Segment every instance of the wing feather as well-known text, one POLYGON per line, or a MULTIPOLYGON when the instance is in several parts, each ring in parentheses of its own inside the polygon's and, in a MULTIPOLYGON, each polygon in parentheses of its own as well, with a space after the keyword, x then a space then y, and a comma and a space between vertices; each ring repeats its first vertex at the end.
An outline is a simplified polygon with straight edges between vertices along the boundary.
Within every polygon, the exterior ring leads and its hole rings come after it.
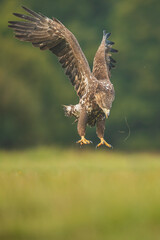
POLYGON ((37 13, 25 7, 21 7, 30 15, 21 14, 17 13, 12 13, 16 16, 26 21, 9 21, 9 27, 13 29, 15 34, 15 37, 22 41, 31 42, 34 47, 39 47, 42 51, 47 49, 57 56, 59 61, 64 69, 66 74, 69 78, 77 93, 80 98, 84 95, 87 89, 88 84, 91 78, 91 74, 92 74, 90 70, 89 65, 81 49, 78 42, 75 37, 60 21, 55 18, 51 19, 39 13, 37 13))
POLYGON ((116 63, 116 61, 111 57, 111 53, 114 53, 119 51, 111 47, 115 43, 107 39, 110 37, 111 33, 106 33, 106 31, 103 31, 103 38, 101 43, 98 49, 94 58, 93 67, 93 75, 99 80, 106 79, 110 79, 111 75, 111 69, 115 67, 116 66, 112 63, 116 63))

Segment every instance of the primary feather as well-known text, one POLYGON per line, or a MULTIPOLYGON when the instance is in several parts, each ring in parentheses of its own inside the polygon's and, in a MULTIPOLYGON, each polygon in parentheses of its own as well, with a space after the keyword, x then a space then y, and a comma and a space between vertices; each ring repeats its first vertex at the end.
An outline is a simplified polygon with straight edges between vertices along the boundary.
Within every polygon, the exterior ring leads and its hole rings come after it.
POLYGON ((22 41, 31 42, 33 46, 38 47, 42 50, 48 49, 57 56, 59 61, 64 69, 66 74, 69 78, 72 84, 75 88, 79 97, 82 97, 86 90, 86 83, 85 79, 89 80, 91 73, 88 63, 76 39, 72 33, 58 20, 56 18, 50 19, 48 17, 38 14, 31 10, 25 7, 23 9, 28 12, 31 16, 24 14, 14 13, 14 15, 22 19, 27 20, 27 22, 21 21, 9 21, 9 27, 13 29, 15 33, 15 37, 22 41))

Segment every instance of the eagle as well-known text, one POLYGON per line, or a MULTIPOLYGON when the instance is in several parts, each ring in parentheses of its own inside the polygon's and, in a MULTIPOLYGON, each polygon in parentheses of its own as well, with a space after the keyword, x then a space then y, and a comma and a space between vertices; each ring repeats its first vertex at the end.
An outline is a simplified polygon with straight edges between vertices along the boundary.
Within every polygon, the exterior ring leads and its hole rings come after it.
POLYGON ((58 60, 72 84, 79 98, 79 103, 75 105, 64 106, 65 115, 69 117, 74 116, 77 123, 77 130, 81 139, 77 141, 80 145, 93 143, 85 138, 86 126, 88 125, 92 127, 96 125, 96 132, 100 141, 97 147, 104 145, 110 148, 113 147, 104 140, 105 122, 109 116, 111 107, 115 97, 115 93, 113 85, 110 80, 111 76, 111 69, 115 67, 114 63, 116 62, 111 56, 111 54, 119 51, 111 47, 115 43, 108 39, 111 34, 103 30, 103 37, 100 45, 95 55, 93 63, 93 70, 91 71, 87 60, 76 38, 58 19, 54 18, 51 19, 26 7, 22 6, 22 7, 28 14, 12 13, 17 17, 24 20, 18 21, 9 21, 8 27, 14 29, 15 37, 21 41, 31 42, 34 47, 38 47, 42 50, 49 50, 58 57, 58 60))

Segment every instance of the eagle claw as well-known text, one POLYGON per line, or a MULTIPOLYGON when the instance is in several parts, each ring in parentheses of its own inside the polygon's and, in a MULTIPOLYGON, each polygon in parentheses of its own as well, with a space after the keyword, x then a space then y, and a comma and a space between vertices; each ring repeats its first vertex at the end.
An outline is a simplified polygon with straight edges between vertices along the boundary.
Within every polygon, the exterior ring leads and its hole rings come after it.
POLYGON ((113 148, 111 144, 107 143, 104 139, 105 138, 100 138, 101 142, 100 140, 100 143, 95 147, 98 148, 102 145, 104 145, 110 148, 113 148))
POLYGON ((82 136, 80 140, 75 143, 79 143, 81 145, 85 144, 89 144, 93 142, 84 138, 86 137, 82 136))

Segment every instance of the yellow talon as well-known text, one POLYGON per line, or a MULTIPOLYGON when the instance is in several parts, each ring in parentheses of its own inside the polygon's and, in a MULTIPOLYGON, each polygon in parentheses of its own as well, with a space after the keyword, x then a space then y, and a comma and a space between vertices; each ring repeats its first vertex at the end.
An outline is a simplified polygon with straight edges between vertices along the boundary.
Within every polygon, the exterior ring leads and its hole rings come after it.
POLYGON ((111 145, 104 140, 104 138, 100 138, 101 141, 100 142, 96 147, 98 148, 99 147, 102 145, 104 145, 110 148, 112 148, 112 145, 111 145))
POLYGON ((82 136, 81 135, 81 140, 80 140, 75 143, 79 143, 81 145, 85 144, 89 144, 92 143, 92 142, 84 138, 86 137, 82 136))

